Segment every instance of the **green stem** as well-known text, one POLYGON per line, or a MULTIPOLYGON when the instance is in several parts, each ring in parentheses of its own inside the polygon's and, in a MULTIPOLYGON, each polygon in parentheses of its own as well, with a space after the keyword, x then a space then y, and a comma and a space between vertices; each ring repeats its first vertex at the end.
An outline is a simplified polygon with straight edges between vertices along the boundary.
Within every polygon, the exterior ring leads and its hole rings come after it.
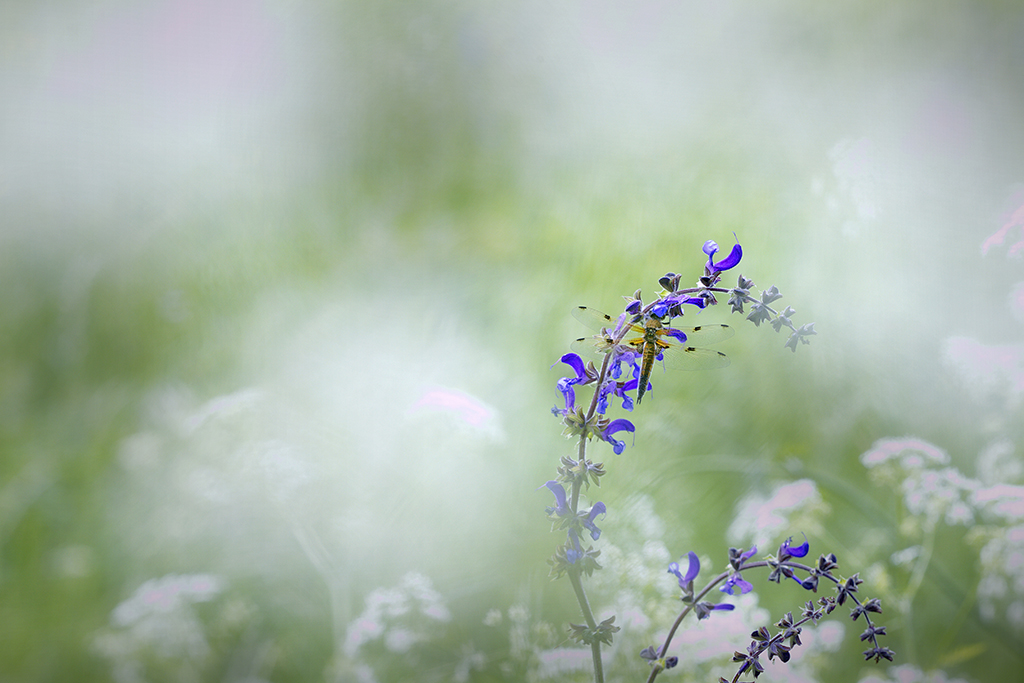
POLYGON ((933 554, 936 534, 937 520, 930 516, 925 523, 924 538, 921 546, 922 550, 915 563, 906 589, 900 603, 908 636, 905 640, 907 651, 907 662, 917 662, 915 629, 913 614, 913 602, 922 584, 933 554))
MULTIPOLYGON (((588 627, 592 631, 596 630, 597 625, 581 582, 580 573, 574 566, 568 573, 571 582, 583 615, 588 627)), ((603 683, 604 679, 603 672, 603 663, 600 648, 600 644, 597 640, 591 643, 591 647, 594 670, 594 677, 595 683, 603 683)))

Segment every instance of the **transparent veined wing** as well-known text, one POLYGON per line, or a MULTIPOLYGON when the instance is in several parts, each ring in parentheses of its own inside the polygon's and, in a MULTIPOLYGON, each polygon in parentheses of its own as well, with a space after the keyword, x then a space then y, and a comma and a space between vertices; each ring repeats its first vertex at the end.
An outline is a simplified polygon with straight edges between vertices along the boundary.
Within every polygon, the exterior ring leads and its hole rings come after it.
MULTIPOLYGON (((580 338, 571 344, 571 349, 583 358, 595 361, 599 364, 603 361, 604 354, 611 345, 611 338, 600 334, 589 337, 580 338)), ((606 329, 609 334, 614 333, 618 320, 592 308, 583 306, 573 307, 572 316, 589 328, 599 333, 606 329)), ((620 343, 628 345, 630 340, 643 337, 643 328, 637 325, 629 324, 630 330, 620 343)))
MULTIPOLYGON (((669 369, 689 371, 711 369, 724 367, 730 364, 730 360, 725 354, 714 349, 690 346, 689 341, 682 344, 675 342, 667 348, 663 349, 662 354, 665 367, 669 369)), ((730 329, 728 334, 720 339, 728 338, 733 334, 730 329)), ((724 327, 728 329, 726 325, 714 325, 708 327, 724 327)))
MULTIPOLYGON (((614 318, 590 307, 582 306, 573 307, 572 316, 592 330, 600 332, 603 328, 607 328, 609 332, 613 332, 616 327, 618 322, 618 318, 614 318)), ((643 331, 642 327, 634 325, 629 326, 642 337, 643 331)))
MULTIPOLYGON (((689 370, 699 370, 725 367, 731 362, 726 355, 713 349, 702 348, 732 337, 734 333, 732 328, 727 325, 714 324, 691 327, 662 328, 657 331, 657 338, 662 342, 661 349, 665 367, 672 369, 689 370), (685 343, 667 332, 671 329, 679 330, 687 336, 685 343)), ((598 332, 606 328, 611 334, 617 326, 619 320, 589 307, 580 306, 573 309, 573 316, 582 323, 598 332)), ((586 358, 599 361, 610 345, 610 339, 597 335, 593 337, 578 339, 572 346, 573 351, 586 358)), ((644 336, 644 328, 637 324, 629 324, 629 330, 620 343, 633 346, 640 352, 640 341, 644 336)))

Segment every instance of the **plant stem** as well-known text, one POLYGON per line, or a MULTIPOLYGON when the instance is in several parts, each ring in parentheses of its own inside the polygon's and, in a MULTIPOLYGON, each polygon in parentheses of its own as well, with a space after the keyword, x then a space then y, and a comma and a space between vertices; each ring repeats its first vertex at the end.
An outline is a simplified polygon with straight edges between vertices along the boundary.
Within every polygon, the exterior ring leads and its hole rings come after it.
MULTIPOLYGON (((597 625, 581 582, 580 577, 580 572, 574 567, 568 573, 571 582, 585 620, 588 626, 592 631, 596 629, 597 625)), ((603 674, 603 665, 600 648, 600 642, 595 641, 591 643, 591 647, 594 670, 594 677, 595 683, 603 683, 604 679, 603 674)))

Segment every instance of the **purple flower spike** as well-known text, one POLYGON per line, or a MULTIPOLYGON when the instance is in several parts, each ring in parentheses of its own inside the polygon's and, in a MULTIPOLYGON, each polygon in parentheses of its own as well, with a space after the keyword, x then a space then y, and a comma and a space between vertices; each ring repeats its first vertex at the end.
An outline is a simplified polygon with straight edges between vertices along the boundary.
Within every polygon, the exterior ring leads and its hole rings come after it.
POLYGON ((708 240, 703 247, 704 252, 709 258, 707 266, 708 270, 721 272, 732 268, 740 263, 742 256, 742 246, 737 242, 732 249, 729 255, 721 261, 717 263, 713 261, 714 254, 718 252, 718 244, 712 240, 708 240))
POLYGON ((695 579, 699 572, 700 568, 699 560, 695 552, 691 551, 688 554, 688 560, 689 564, 686 573, 682 574, 680 571, 678 562, 673 562, 668 565, 668 573, 674 574, 677 578, 681 589, 687 590, 687 585, 695 579))
POLYGON ((601 530, 594 524, 594 520, 598 514, 605 514, 606 510, 606 505, 602 502, 598 502, 593 505, 587 518, 583 523, 583 526, 590 531, 592 539, 596 541, 600 538, 601 530))
POLYGON ((622 418, 611 421, 608 426, 602 431, 601 438, 612 445, 614 453, 618 455, 622 453, 625 447, 625 443, 612 438, 612 434, 624 430, 632 433, 635 432, 635 426, 629 421, 622 418))

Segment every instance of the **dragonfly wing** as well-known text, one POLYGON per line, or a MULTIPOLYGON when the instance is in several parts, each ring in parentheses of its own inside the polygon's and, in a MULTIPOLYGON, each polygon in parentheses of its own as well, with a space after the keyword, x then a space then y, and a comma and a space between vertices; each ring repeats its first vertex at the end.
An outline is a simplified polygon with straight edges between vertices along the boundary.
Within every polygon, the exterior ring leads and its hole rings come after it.
MULTIPOLYGON (((588 327, 598 332, 606 329, 609 334, 613 333, 619 322, 617 319, 591 308, 583 306, 573 308, 572 314, 579 321, 588 327)), ((591 337, 582 338, 573 343, 571 347, 573 351, 586 358, 602 361, 605 351, 610 347, 610 336, 598 334, 591 337)), ((621 341, 622 345, 629 345, 632 339, 635 347, 637 339, 643 337, 644 331, 639 325, 629 324, 629 331, 621 341)))
MULTIPOLYGON (((728 357, 717 351, 700 347, 730 338, 734 333, 732 328, 727 325, 702 325, 694 328, 678 328, 687 335, 687 342, 682 342, 670 335, 659 335, 660 339, 670 345, 663 352, 665 366, 673 369, 698 370, 724 367, 730 363, 728 357)), ((587 306, 579 306, 572 309, 572 314, 579 322, 596 331, 607 329, 610 333, 618 324, 619 320, 587 306)), ((603 349, 607 349, 607 338, 600 335, 582 338, 572 344, 571 349, 584 358, 599 362, 603 360, 603 349)), ((630 331, 623 340, 624 344, 643 336, 644 330, 638 325, 630 324, 630 331)))
POLYGON ((595 331, 600 331, 605 328, 612 332, 617 325, 618 320, 595 309, 584 306, 578 306, 573 308, 572 313, 573 317, 589 328, 595 331))
POLYGON ((598 349, 604 345, 597 336, 592 337, 587 337, 578 339, 571 344, 571 350, 586 360, 591 360, 600 364, 603 360, 603 353, 598 349))
MULTIPOLYGON (((727 325, 715 324, 713 325, 705 325, 692 328, 678 328, 687 335, 687 340, 679 345, 686 347, 687 346, 699 347, 706 346, 731 338, 734 333, 734 329, 727 325)), ((670 339, 675 343, 675 338, 667 337, 666 342, 670 339)))
POLYGON ((663 351, 664 366, 671 369, 692 370, 700 370, 724 367, 730 362, 726 355, 718 351, 700 347, 730 338, 734 333, 732 328, 727 325, 714 324, 689 328, 679 328, 687 337, 686 342, 680 342, 677 337, 666 334, 660 336, 661 340, 669 344, 663 351))
POLYGON ((711 349, 677 345, 673 345, 663 350, 664 366, 670 369, 685 370, 701 370, 719 368, 729 365, 730 360, 724 353, 711 349))

